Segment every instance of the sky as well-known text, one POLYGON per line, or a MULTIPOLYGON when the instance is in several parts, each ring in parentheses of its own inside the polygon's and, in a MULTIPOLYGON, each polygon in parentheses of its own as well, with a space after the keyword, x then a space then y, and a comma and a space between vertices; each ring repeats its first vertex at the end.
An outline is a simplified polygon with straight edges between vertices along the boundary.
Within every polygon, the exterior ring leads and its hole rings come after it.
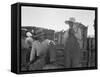
POLYGON ((68 25, 64 23, 66 19, 67 21, 70 17, 74 17, 76 20, 76 22, 80 22, 86 26, 88 26, 88 36, 94 36, 94 30, 93 26, 95 17, 95 11, 91 10, 87 10, 71 9, 67 9, 51 8, 35 7, 30 7, 22 6, 21 9, 21 16, 22 26, 32 26, 41 27, 49 29, 52 29, 56 31, 66 30, 70 27, 68 25))

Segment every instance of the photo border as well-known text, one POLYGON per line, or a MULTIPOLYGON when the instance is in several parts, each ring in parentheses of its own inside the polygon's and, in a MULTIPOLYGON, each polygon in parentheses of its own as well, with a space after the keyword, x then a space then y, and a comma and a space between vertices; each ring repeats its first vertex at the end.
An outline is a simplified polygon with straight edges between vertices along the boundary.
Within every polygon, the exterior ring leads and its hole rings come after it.
POLYGON ((18 12, 17 10, 18 15, 17 18, 18 16, 17 20, 18 28, 17 30, 18 36, 17 36, 19 40, 17 40, 17 44, 19 52, 17 54, 17 64, 18 62, 17 67, 18 65, 17 69, 18 67, 18 71, 20 74, 35 73, 42 73, 51 72, 55 72, 70 71, 74 71, 78 70, 76 71, 81 70, 90 70, 97 69, 98 68, 98 64, 97 59, 98 61, 97 57, 98 59, 98 52, 97 54, 98 50, 97 47, 98 49, 98 43, 97 45, 98 39, 98 33, 97 35, 98 31, 97 29, 98 23, 98 17, 97 19, 98 13, 98 8, 96 7, 90 7, 80 6, 76 6, 62 5, 58 5, 54 4, 56 5, 52 4, 44 4, 30 3, 16 3, 18 4, 17 8, 18 12), (33 7, 39 7, 48 8, 52 8, 67 9, 74 9, 79 10, 77 9, 82 10, 94 10, 95 12, 95 65, 97 66, 93 67, 86 67, 72 68, 57 69, 40 70, 36 70, 28 71, 21 71, 21 24, 22 26, 21 21, 21 8, 22 6, 33 7))

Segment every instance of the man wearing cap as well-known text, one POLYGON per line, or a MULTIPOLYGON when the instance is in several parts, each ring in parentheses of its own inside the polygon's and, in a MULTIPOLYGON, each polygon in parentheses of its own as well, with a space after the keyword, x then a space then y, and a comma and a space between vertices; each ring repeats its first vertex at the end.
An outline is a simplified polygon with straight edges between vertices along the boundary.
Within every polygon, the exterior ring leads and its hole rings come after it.
POLYGON ((75 21, 75 19, 74 18, 70 18, 70 20, 69 21, 65 21, 66 24, 69 24, 69 28, 70 27, 68 31, 65 32, 64 37, 64 48, 65 46, 64 51, 65 67, 67 68, 71 68, 80 67, 80 47, 78 42, 77 39, 80 39, 81 41, 81 36, 79 32, 77 34, 78 27, 74 25, 75 21))
POLYGON ((32 35, 33 37, 32 33, 26 30, 24 33, 24 37, 23 35, 21 42, 22 42, 21 46, 22 45, 21 49, 22 47, 22 53, 21 51, 22 55, 21 57, 22 59, 22 63, 21 66, 22 64, 22 69, 28 70, 27 69, 27 67, 26 66, 29 61, 31 49, 32 47, 32 42, 34 42, 34 38, 33 40, 32 35))
POLYGON ((27 48, 30 48, 32 44, 33 40, 34 41, 32 37, 32 33, 30 32, 26 32, 26 36, 27 36, 25 40, 25 44, 27 45, 27 48))

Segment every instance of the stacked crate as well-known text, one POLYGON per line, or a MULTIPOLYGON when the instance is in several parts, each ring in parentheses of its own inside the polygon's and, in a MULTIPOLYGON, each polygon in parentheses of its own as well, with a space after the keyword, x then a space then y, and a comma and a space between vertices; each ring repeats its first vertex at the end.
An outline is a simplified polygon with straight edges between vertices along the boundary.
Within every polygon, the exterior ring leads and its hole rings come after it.
POLYGON ((88 40, 87 44, 88 42, 88 49, 89 53, 88 58, 89 56, 88 65, 90 67, 96 66, 95 65, 95 38, 91 37, 89 37, 88 40))

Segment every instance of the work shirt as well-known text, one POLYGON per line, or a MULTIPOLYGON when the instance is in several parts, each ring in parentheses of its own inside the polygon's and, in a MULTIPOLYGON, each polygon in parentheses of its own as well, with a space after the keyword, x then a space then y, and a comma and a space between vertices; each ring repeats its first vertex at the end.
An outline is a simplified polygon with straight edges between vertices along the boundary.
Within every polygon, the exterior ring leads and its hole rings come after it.
POLYGON ((34 41, 32 37, 28 37, 25 39, 25 43, 27 47, 27 48, 31 47, 33 42, 34 41))
MULTIPOLYGON (((74 36, 75 36, 80 46, 81 49, 82 47, 82 33, 80 28, 79 27, 75 33, 74 31, 74 36)), ((62 41, 64 45, 64 47, 69 36, 69 30, 68 30, 64 33, 63 37, 63 41, 62 41)))
POLYGON ((30 61, 33 61, 35 58, 35 53, 36 55, 36 56, 40 56, 46 53, 46 52, 48 48, 48 46, 50 42, 51 41, 47 39, 41 42, 37 41, 34 41, 32 44, 32 48, 30 56, 30 61))

